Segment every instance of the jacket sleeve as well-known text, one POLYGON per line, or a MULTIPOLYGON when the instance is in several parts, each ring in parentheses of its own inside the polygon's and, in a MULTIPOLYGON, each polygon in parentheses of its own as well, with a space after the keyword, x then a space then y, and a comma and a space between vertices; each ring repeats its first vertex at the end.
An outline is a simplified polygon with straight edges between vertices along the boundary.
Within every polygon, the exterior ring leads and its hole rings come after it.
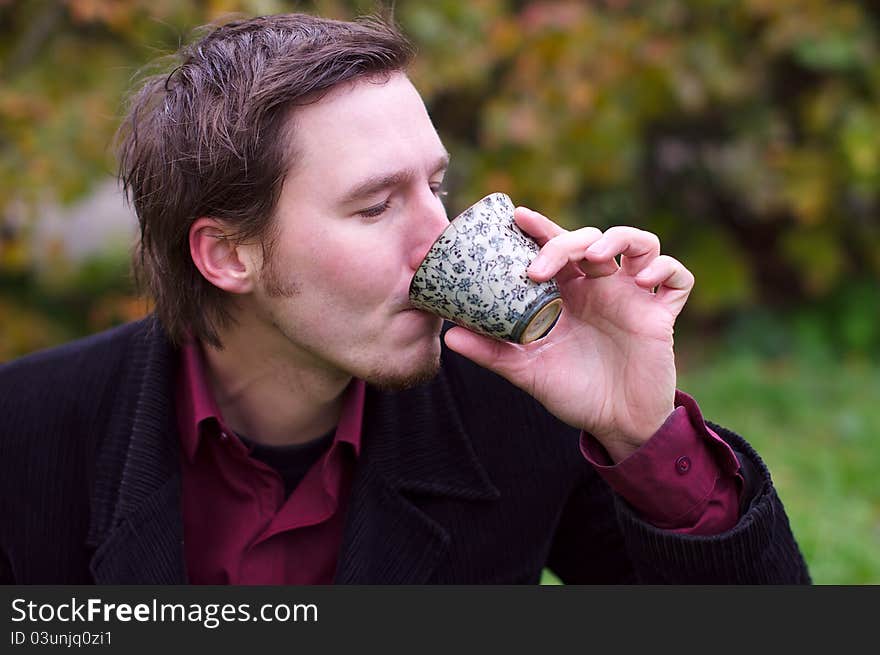
POLYGON ((655 528, 641 520, 625 501, 589 478, 571 495, 559 524, 548 563, 549 568, 567 584, 622 583, 655 584, 810 584, 811 580, 807 566, 791 529, 785 509, 774 488, 769 471, 754 449, 740 436, 720 426, 709 425, 729 444, 740 459, 748 483, 740 518, 734 527, 724 533, 708 536, 687 535, 655 528))
POLYGON ((626 552, 626 544, 616 514, 616 497, 608 484, 592 471, 587 471, 582 482, 571 494, 562 513, 551 547, 547 566, 564 584, 624 584, 637 582, 631 561, 626 552))
POLYGON ((15 584, 15 582, 10 563, 4 552, 0 549, 0 585, 10 585, 15 584))

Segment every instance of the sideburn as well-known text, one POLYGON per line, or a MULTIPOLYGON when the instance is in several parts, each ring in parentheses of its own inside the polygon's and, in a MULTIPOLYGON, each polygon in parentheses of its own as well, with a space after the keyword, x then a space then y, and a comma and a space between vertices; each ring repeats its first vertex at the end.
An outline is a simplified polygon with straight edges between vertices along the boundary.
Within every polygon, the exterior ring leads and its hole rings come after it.
POLYGON ((261 242, 262 266, 260 272, 260 280, 268 296, 274 298, 290 298, 300 294, 302 288, 295 280, 292 272, 279 270, 275 252, 279 237, 279 228, 274 218, 262 236, 261 242))
POLYGON ((270 255, 265 261, 260 272, 260 278, 266 292, 269 297, 278 298, 290 298, 298 295, 301 291, 300 287, 293 278, 293 274, 288 272, 283 273, 278 270, 276 259, 270 255))

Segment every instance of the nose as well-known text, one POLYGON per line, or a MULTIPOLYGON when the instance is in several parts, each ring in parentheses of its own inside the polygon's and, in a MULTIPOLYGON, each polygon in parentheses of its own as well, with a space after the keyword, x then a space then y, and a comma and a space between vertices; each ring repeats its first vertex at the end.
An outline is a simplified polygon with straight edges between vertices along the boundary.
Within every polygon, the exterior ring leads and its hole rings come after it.
POLYGON ((418 268, 428 251, 443 231, 448 227, 449 223, 445 208, 441 200, 432 193, 420 205, 415 221, 416 225, 413 232, 415 240, 409 251, 411 255, 409 265, 413 272, 418 268))

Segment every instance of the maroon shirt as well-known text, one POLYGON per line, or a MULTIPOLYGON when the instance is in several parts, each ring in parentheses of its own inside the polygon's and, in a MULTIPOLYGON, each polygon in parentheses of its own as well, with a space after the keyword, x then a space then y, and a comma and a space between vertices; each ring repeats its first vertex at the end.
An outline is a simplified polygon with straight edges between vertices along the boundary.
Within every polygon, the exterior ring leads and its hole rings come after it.
POLYGON ((224 422, 208 383, 201 348, 191 344, 183 347, 178 387, 178 423, 182 445, 182 488, 185 560, 191 584, 277 585, 331 584, 335 573, 349 489, 360 444, 365 385, 354 379, 347 389, 342 412, 331 446, 308 471, 286 500, 282 479, 274 469, 249 456, 250 450, 224 422))
POLYGON ((581 451, 613 489, 633 506, 644 520, 659 528, 685 533, 704 535, 717 534, 732 528, 739 520, 739 499, 745 482, 739 472, 739 462, 729 445, 707 426, 694 399, 679 390, 675 392, 675 409, 656 433, 636 451, 614 466, 601 444, 590 435, 581 433, 581 451))
MULTIPOLYGON (((182 493, 185 552, 188 578, 191 584, 276 585, 331 584, 334 578, 349 493, 360 448, 365 384, 355 379, 347 388, 341 416, 330 448, 314 463, 287 499, 281 477, 274 469, 250 456, 251 451, 226 424, 210 390, 201 347, 191 342, 182 349, 177 391, 177 415, 182 447, 182 493)), ((737 523, 742 478, 738 475, 738 462, 730 447, 706 427, 694 399, 677 391, 675 411, 646 444, 619 464, 613 466, 601 445, 587 433, 581 436, 581 451, 616 492, 629 502, 647 522, 665 529, 694 534, 711 534, 724 531, 737 523)), ((260 435, 247 435, 258 442, 260 435)))

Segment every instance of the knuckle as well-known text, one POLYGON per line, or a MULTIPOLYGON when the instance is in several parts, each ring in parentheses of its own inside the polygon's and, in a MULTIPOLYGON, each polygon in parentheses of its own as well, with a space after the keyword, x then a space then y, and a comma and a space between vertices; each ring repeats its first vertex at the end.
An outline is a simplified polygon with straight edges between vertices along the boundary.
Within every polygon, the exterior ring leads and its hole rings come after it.
POLYGON ((551 255, 559 251, 561 247, 561 242, 565 235, 563 234, 559 234, 548 239, 541 249, 541 255, 551 255))
POLYGON ((563 257, 566 250, 564 246, 564 241, 561 240, 564 235, 559 235, 552 238, 546 242, 539 252, 541 259, 549 261, 555 261, 563 257))
POLYGON ((580 230, 575 231, 566 231, 559 234, 549 241, 547 245, 553 244, 554 247, 557 251, 561 252, 569 250, 574 247, 574 245, 580 241, 580 230))
POLYGON ((651 232, 643 230, 640 230, 639 232, 642 239, 651 246, 652 249, 659 251, 660 247, 660 241, 659 237, 655 234, 651 232))
POLYGON ((595 227, 586 227, 578 229, 577 232, 580 236, 585 237, 592 239, 596 239, 602 236, 603 232, 599 229, 595 227))

